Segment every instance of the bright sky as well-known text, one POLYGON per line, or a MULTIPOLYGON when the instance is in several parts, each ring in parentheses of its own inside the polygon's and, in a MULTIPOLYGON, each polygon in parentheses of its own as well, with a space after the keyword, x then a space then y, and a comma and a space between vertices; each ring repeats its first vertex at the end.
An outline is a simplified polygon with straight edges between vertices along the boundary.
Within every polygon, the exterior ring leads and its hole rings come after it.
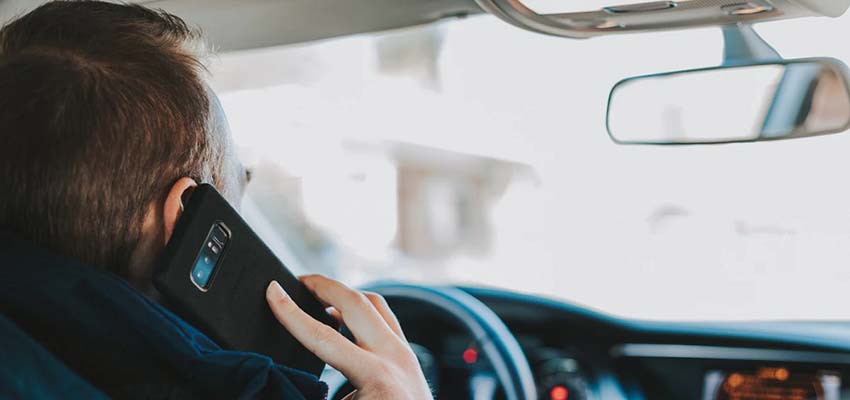
MULTIPOLYGON (((342 276, 354 283, 391 276, 434 282, 470 282, 562 298, 619 315, 655 319, 850 319, 850 167, 850 134, 787 142, 687 148, 621 147, 608 140, 604 124, 608 91, 618 80, 630 76, 719 64, 722 39, 718 28, 606 37, 577 41, 528 33, 486 16, 438 25, 444 41, 439 57, 440 92, 436 92, 410 80, 378 73, 374 36, 362 36, 275 50, 276 62, 257 62, 258 54, 223 55, 213 70, 225 71, 217 87, 233 89, 235 76, 264 77, 263 87, 223 93, 222 99, 239 145, 283 165, 305 181, 308 213, 349 250, 387 262, 377 251, 392 235, 392 174, 382 161, 362 161, 345 153, 344 141, 399 141, 488 156, 529 164, 536 170, 541 184, 521 183, 509 190, 493 211, 496 234, 494 252, 485 256, 458 256, 431 272, 402 267, 369 272, 352 265, 342 276), (344 180, 354 170, 376 177, 367 191, 344 180), (339 212, 346 195, 360 193, 358 216, 339 212)), ((837 19, 811 19, 770 23, 757 28, 786 58, 828 56, 850 62, 850 16, 837 19)))

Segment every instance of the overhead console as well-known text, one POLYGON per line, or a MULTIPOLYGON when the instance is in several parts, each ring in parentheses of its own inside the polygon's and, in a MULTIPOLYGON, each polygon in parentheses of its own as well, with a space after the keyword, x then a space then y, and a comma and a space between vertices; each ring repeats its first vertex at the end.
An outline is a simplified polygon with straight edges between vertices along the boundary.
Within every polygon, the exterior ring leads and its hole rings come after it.
POLYGON ((607 34, 672 29, 713 25, 724 25, 742 23, 750 24, 756 22, 805 17, 819 16, 838 17, 850 7, 850 0, 667 0, 647 2, 635 2, 628 4, 614 4, 594 10, 560 10, 552 5, 556 2, 535 0, 475 0, 483 9, 512 24, 536 32, 572 38, 585 38, 607 34))

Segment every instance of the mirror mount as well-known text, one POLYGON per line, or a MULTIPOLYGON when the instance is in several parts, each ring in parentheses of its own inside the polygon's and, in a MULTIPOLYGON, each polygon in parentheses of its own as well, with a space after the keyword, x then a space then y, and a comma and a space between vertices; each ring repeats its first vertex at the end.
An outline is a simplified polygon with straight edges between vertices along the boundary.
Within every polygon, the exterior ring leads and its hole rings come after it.
POLYGON ((777 51, 769 44, 754 30, 750 24, 739 23, 721 26, 724 40, 724 51, 723 66, 732 66, 774 62, 781 62, 783 59, 777 51))

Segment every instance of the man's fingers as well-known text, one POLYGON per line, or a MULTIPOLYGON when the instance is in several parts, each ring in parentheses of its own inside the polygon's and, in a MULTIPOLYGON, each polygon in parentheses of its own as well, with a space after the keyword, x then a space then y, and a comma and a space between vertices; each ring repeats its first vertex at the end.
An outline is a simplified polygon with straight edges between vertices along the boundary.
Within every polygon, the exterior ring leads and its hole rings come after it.
MULTIPOLYGON (((343 373, 364 398, 397 399, 433 399, 428 386, 412 350, 402 337, 399 323, 382 297, 371 293, 361 293, 352 290, 340 283, 320 276, 302 277, 302 283, 331 308, 327 311, 334 316, 340 315, 357 339, 356 345, 334 330, 309 316, 296 305, 276 282, 272 282, 267 289, 267 299, 278 321, 298 340, 323 360, 343 373), (368 342, 377 341, 383 351, 370 351, 368 342)), ((350 394, 346 399, 355 398, 350 394)))
POLYGON ((362 360, 368 358, 368 354, 332 328, 314 319, 298 307, 277 282, 273 281, 267 288, 266 297, 272 311, 276 318, 286 329, 295 338, 314 354, 341 372, 355 383, 368 368, 363 368, 362 360))
POLYGON ((344 326, 344 321, 343 321, 341 313, 333 307, 327 307, 325 311, 333 318, 335 319, 340 326, 340 327, 344 326))
POLYGON ((390 328, 398 337, 405 341, 406 341, 403 331, 397 318, 390 308, 383 296, 372 292, 362 292, 367 297, 390 328))
POLYGON ((355 337, 359 343, 367 348, 374 349, 387 344, 389 340, 394 340, 398 339, 384 319, 365 295, 346 286, 339 282, 320 275, 308 275, 300 278, 306 287, 321 300, 339 311, 345 324, 355 337))

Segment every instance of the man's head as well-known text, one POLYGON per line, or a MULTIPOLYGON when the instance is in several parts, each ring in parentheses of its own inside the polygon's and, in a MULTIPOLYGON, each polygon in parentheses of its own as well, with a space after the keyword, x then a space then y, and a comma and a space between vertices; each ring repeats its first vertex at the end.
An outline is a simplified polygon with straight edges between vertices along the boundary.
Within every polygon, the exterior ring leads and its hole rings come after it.
POLYGON ((48 3, 0 29, 0 223, 0 227, 65 255, 113 271, 140 283, 157 252, 163 247, 179 214, 181 196, 198 181, 213 183, 232 201, 237 200, 240 167, 233 156, 226 121, 215 97, 202 80, 203 68, 195 51, 200 36, 177 17, 138 6, 86 1, 64 1, 48 3))

